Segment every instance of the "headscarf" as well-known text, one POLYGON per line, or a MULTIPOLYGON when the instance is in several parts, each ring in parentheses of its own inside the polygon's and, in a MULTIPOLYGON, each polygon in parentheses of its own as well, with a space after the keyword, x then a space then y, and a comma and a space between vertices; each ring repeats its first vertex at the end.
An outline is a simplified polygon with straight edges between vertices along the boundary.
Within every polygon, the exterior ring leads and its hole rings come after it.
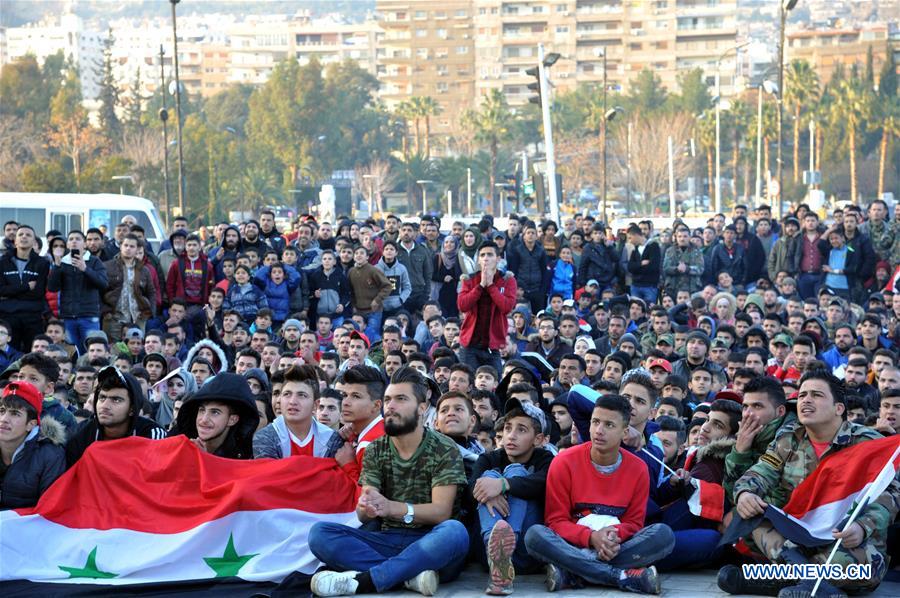
POLYGON ((444 267, 452 270, 457 262, 460 243, 459 239, 453 235, 449 235, 444 239, 453 241, 454 245, 454 249, 449 253, 444 250, 442 244, 442 249, 440 254, 444 267))
POLYGON ((462 250, 468 257, 474 261, 477 260, 477 253, 483 241, 482 235, 479 229, 474 226, 470 226, 466 232, 472 231, 475 237, 475 244, 471 247, 467 247, 461 239, 460 246, 462 250))

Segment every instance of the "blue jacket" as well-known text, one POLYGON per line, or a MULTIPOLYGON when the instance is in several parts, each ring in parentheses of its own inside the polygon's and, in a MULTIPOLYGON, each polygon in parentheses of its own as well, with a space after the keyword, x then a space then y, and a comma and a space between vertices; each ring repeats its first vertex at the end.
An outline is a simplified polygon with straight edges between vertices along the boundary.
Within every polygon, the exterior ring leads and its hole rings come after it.
POLYGON ((273 312, 273 321, 282 322, 287 319, 290 312, 290 297, 300 283, 300 274, 292 267, 285 265, 284 270, 286 279, 279 284, 274 283, 270 276, 270 268, 266 266, 261 267, 256 273, 253 283, 264 292, 267 305, 273 312))
MULTIPOLYGON (((16 350, 12 345, 8 344, 5 351, 0 350, 0 374, 4 371, 13 363, 23 355, 20 351, 16 350)), ((7 339, 8 342, 11 339, 7 339)))
POLYGON ((248 323, 253 322, 259 309, 268 308, 268 302, 265 293, 250 283, 242 287, 235 282, 230 284, 223 305, 224 310, 234 310, 238 312, 243 320, 248 323))
POLYGON ((40 427, 34 428, 14 454, 12 461, 4 475, 0 489, 0 510, 34 507, 41 496, 57 478, 65 472, 66 466, 65 452, 63 447, 66 435, 62 425, 51 418, 43 418, 40 427))
POLYGON ((564 299, 573 299, 574 285, 575 269, 573 264, 567 263, 559 259, 557 259, 552 266, 552 274, 550 294, 560 293, 564 299))
POLYGON ((849 359, 848 355, 842 355, 836 346, 832 346, 831 348, 821 354, 821 360, 825 362, 832 370, 832 371, 838 368, 842 365, 846 365, 849 359))

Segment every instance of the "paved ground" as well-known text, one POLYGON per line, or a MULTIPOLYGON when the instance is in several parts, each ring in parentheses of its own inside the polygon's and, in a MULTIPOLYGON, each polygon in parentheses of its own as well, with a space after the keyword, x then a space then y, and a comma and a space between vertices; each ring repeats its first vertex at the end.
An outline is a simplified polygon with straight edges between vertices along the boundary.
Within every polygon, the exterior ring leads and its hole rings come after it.
MULTIPOLYGON (((662 576, 662 595, 668 598, 707 598, 728 596, 717 588, 715 570, 688 573, 666 574, 662 576)), ((487 582, 487 574, 477 567, 470 565, 456 582, 439 588, 437 596, 444 597, 465 597, 482 595, 487 582)), ((544 584, 544 577, 540 575, 517 576, 514 596, 534 596, 547 594, 544 584)), ((588 589, 565 591, 554 594, 562 598, 611 597, 616 596, 623 597, 636 595, 615 590, 592 587, 588 589)), ((900 596, 900 583, 883 583, 875 593, 870 595, 879 598, 895 598, 900 596)), ((404 595, 412 596, 414 594, 406 593, 404 595)))

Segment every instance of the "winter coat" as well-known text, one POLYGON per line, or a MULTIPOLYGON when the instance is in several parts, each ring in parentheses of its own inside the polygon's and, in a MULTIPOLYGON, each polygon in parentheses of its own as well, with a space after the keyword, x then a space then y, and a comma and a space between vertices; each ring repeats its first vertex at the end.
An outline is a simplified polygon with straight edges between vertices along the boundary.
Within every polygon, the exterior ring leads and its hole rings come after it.
POLYGON ((767 268, 769 279, 774 281, 779 271, 786 271, 790 277, 796 277, 799 273, 802 254, 802 233, 797 232, 794 236, 790 237, 786 235, 781 236, 774 244, 767 260, 767 268))
MULTIPOLYGON (((515 306, 517 291, 517 280, 509 271, 505 276, 495 275, 493 282, 485 289, 481 284, 481 271, 471 276, 462 276, 462 287, 458 297, 457 304, 459 311, 467 316, 463 319, 459 339, 461 346, 468 348, 478 346, 472 341, 477 325, 479 303, 486 292, 489 296, 490 308, 489 336, 485 347, 491 350, 498 350, 507 344, 507 317, 515 306)), ((477 339, 483 344, 485 339, 477 339)))
MULTIPOLYGON (((157 296, 148 268, 135 260, 133 283, 133 291, 136 298, 141 319, 146 320, 155 314, 157 296)), ((122 261, 121 255, 118 255, 110 261, 104 263, 106 270, 108 283, 107 288, 103 296, 103 304, 100 309, 103 314, 114 313, 121 295, 126 276, 125 267, 122 261)))
POLYGON ((422 244, 415 243, 413 249, 407 249, 402 243, 398 243, 398 253, 397 260, 406 267, 409 278, 413 295, 426 295, 429 293, 431 280, 433 275, 433 254, 431 250, 422 244))
POLYGON ((551 266, 551 281, 550 294, 561 294, 564 299, 573 299, 574 285, 575 270, 573 264, 565 262, 558 258, 551 266))
POLYGON ((201 252, 195 260, 195 267, 200 269, 201 273, 200 293, 198 297, 190 297, 186 294, 185 283, 186 270, 190 265, 190 260, 186 254, 182 254, 175 260, 167 271, 166 282, 167 292, 169 299, 181 298, 191 305, 198 305, 203 306, 208 303, 209 295, 214 285, 214 274, 213 267, 206 256, 201 252))
POLYGON ((685 248, 674 245, 666 250, 663 262, 663 272, 665 276, 664 289, 675 298, 678 291, 683 290, 693 293, 699 291, 702 287, 702 276, 704 269, 703 255, 699 249, 690 244, 685 248), (683 263, 687 266, 685 272, 679 272, 678 267, 679 263, 683 263))
MULTIPOLYGON (((734 251, 731 255, 723 243, 717 244, 712 250, 709 260, 709 273, 711 280, 716 281, 720 272, 727 271, 731 276, 735 285, 741 285, 745 284, 745 275, 746 271, 744 253, 742 246, 736 242, 733 246, 734 251)), ((750 281, 755 283, 755 280, 750 281)))
POLYGON ((598 244, 588 243, 583 247, 582 258, 579 268, 576 286, 580 287, 585 285, 591 279, 598 281, 601 290, 612 285, 616 276, 618 256, 615 246, 609 246, 604 243, 598 244))
POLYGON ((245 322, 253 322, 259 309, 268 308, 268 303, 265 293, 250 282, 244 285, 239 285, 236 282, 230 285, 224 301, 223 308, 226 310, 233 310, 237 312, 245 322))
MULTIPOLYGON (((761 456, 765 454, 768 447, 775 438, 781 428, 795 423, 797 419, 795 414, 789 413, 784 416, 776 418, 760 430, 755 437, 750 450, 745 452, 738 452, 734 446, 725 458, 725 473, 723 483, 728 499, 734 504, 734 485, 747 470, 754 465, 761 456)), ((776 504, 785 504, 790 496, 781 488, 775 488, 771 491, 775 494, 774 500, 767 497, 763 498, 776 504)))
POLYGON ((364 264, 360 266, 353 266, 348 273, 348 278, 352 292, 354 312, 365 315, 383 310, 383 303, 392 290, 392 285, 382 271, 370 264, 364 264))
POLYGON ((517 286, 522 288, 527 293, 540 292, 544 294, 549 287, 550 277, 548 267, 549 259, 542 245, 536 242, 530 251, 523 241, 507 248, 508 270, 515 275, 517 286))
POLYGON ((320 267, 309 274, 310 305, 310 316, 328 315, 333 318, 339 315, 346 317, 351 316, 351 292, 349 281, 341 268, 336 266, 330 273, 326 274, 324 268, 320 267), (336 309, 339 304, 344 306, 341 314, 337 314, 336 309), (319 297, 315 297, 316 290, 320 291, 319 297))
POLYGON ((48 290, 55 292, 60 291, 59 308, 59 313, 62 318, 100 317, 100 300, 101 292, 107 289, 107 273, 103 263, 99 259, 86 252, 82 255, 85 260, 85 271, 81 272, 71 264, 72 259, 70 253, 63 257, 59 266, 52 267, 50 273, 48 281, 48 290))
POLYGON ((434 262, 431 291, 431 299, 439 302, 443 317, 456 317, 459 313, 457 305, 457 300, 460 278, 463 274, 461 263, 461 256, 452 261, 452 267, 448 268, 444 265, 442 257, 439 253, 432 258, 434 262), (445 282, 447 276, 451 276, 451 281, 445 282))
POLYGON ((268 308, 273 311, 273 321, 282 322, 287 319, 290 312, 290 302, 292 294, 300 284, 301 280, 300 274, 292 267, 285 265, 284 270, 285 278, 281 283, 277 284, 271 279, 269 266, 263 266, 257 272, 253 280, 253 284, 264 293, 268 308))
POLYGON ((33 250, 20 277, 18 269, 13 258, 16 255, 14 251, 5 253, 0 259, 0 313, 7 317, 28 314, 30 318, 37 314, 41 314, 48 308, 45 295, 49 273, 49 262, 33 250), (28 285, 31 281, 36 282, 33 289, 28 285))
POLYGON ((189 372, 193 361, 200 349, 204 347, 208 348, 213 352, 216 357, 212 365, 214 369, 213 374, 214 375, 227 371, 229 367, 229 361, 223 349, 217 345, 214 341, 207 339, 202 339, 191 347, 183 363, 185 367, 189 372), (218 363, 215 362, 217 358, 218 363))
POLYGON ((22 357, 23 353, 14 348, 11 344, 7 344, 6 350, 0 350, 0 373, 4 372, 10 365, 22 357))
POLYGON ((322 252, 315 241, 311 241, 305 250, 301 249, 296 243, 293 244, 298 254, 298 259, 296 265, 297 269, 308 270, 314 270, 321 266, 321 256, 322 252))
POLYGON ((235 231, 238 235, 238 243, 236 249, 227 249, 222 245, 217 245, 207 252, 207 256, 215 269, 216 281, 220 281, 225 279, 225 275, 222 269, 222 263, 226 257, 236 260, 240 249, 240 229, 236 226, 230 225, 223 234, 222 238, 224 243, 225 235, 229 229, 235 231), (218 257, 219 249, 223 249, 222 257, 218 257))
POLYGON ((644 246, 643 255, 637 247, 630 254, 627 265, 627 269, 632 277, 632 285, 636 286, 651 287, 655 287, 659 286, 662 259, 661 250, 659 244, 655 241, 651 240, 644 246), (641 263, 648 259, 650 263, 646 266, 641 263))
POLYGON ((39 427, 34 428, 15 452, 3 478, 0 488, 0 510, 34 507, 41 496, 59 476, 65 472, 66 464, 64 447, 65 441, 65 432, 62 426, 51 418, 43 418, 39 427))
POLYGON ((383 272, 391 284, 391 290, 384 302, 384 309, 392 311, 399 309, 404 304, 411 294, 412 290, 407 268, 396 259, 392 265, 388 266, 382 258, 375 266, 383 272))
POLYGON ((234 459, 253 459, 253 438, 259 423, 259 415, 254 398, 244 377, 234 373, 226 373, 215 376, 196 393, 186 397, 178 414, 177 429, 191 439, 198 438, 196 423, 199 407, 206 401, 212 400, 228 404, 239 416, 239 422, 231 429, 222 445, 214 452, 217 456, 234 459))
MULTIPOLYGON (((749 233, 745 233, 743 236, 736 239, 735 244, 741 245, 744 249, 744 266, 745 270, 744 275, 745 284, 755 284, 760 278, 765 277, 767 273, 766 262, 766 254, 761 242, 755 234, 749 233)), ((740 284, 736 279, 735 284, 740 284)))
POLYGON ((273 227, 273 229, 267 233, 263 231, 261 227, 260 228, 259 237, 270 247, 277 252, 279 256, 281 256, 286 245, 286 241, 279 231, 273 227))
POLYGON ((142 263, 149 272, 156 295, 156 313, 161 313, 164 299, 168 302, 171 298, 166 295, 164 281, 160 281, 157 271, 152 265, 146 255, 142 262, 142 263))

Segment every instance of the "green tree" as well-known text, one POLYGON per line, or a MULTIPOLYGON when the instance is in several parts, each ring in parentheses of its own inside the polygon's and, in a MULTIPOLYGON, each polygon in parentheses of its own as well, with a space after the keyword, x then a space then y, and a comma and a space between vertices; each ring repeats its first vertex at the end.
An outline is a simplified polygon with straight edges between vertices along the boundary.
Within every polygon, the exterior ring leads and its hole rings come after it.
POLYGON ((244 209, 245 202, 254 207, 255 212, 259 213, 263 205, 275 199, 280 201, 283 197, 277 179, 273 173, 267 169, 256 165, 251 165, 243 172, 241 178, 241 209, 244 209))
POLYGON ((707 165, 708 195, 712 202, 715 197, 715 179, 714 156, 716 141, 715 115, 714 111, 707 109, 696 121, 696 132, 700 148, 705 152, 707 165))
POLYGON ((313 171, 319 138, 328 134, 328 113, 332 111, 332 98, 327 97, 320 64, 314 59, 302 67, 293 58, 277 64, 266 84, 255 92, 250 99, 250 108, 247 127, 249 136, 276 156, 289 171, 291 185, 296 186, 301 165, 313 171))
MULTIPOLYGON (((30 117, 40 110, 41 106, 42 87, 44 82, 41 70, 34 56, 29 54, 19 60, 3 65, 0 75, 0 113, 25 118, 30 117)), ((46 106, 49 117, 49 102, 46 106)))
POLYGON ((509 138, 510 127, 513 117, 506 102, 506 98, 500 90, 492 89, 483 99, 477 111, 467 111, 464 116, 465 123, 473 129, 477 140, 481 143, 487 145, 490 156, 489 191, 493 199, 494 193, 497 171, 497 161, 500 145, 509 138))
POLYGON ((670 100, 676 109, 686 112, 692 115, 697 115, 701 113, 712 105, 712 99, 702 69, 697 68, 678 74, 677 79, 680 92, 678 96, 671 96, 670 100))
POLYGON ((894 97, 884 102, 880 102, 877 108, 877 118, 870 122, 870 128, 881 131, 881 136, 879 153, 880 157, 879 161, 878 192, 879 197, 885 192, 885 174, 887 158, 893 138, 900 138, 900 99, 894 97))
POLYGON ((99 70, 100 79, 98 99, 100 103, 98 114, 101 132, 116 146, 121 140, 122 126, 116 111, 120 103, 118 85, 113 70, 112 49, 114 40, 111 28, 103 42, 103 59, 94 66, 99 70))
POLYGON ((784 74, 785 88, 784 93, 785 101, 793 115, 793 162, 792 167, 794 184, 799 182, 800 160, 799 156, 800 146, 800 132, 803 121, 801 117, 804 112, 809 110, 819 99, 819 85, 818 76, 809 63, 803 60, 794 60, 787 67, 784 74))
POLYGON ((243 136, 249 115, 249 102, 254 90, 252 86, 244 84, 234 84, 203 101, 203 111, 210 126, 217 129, 224 130, 231 127, 239 134, 243 136))
POLYGON ((879 78, 879 95, 881 98, 890 97, 896 97, 898 94, 898 86, 897 65, 894 54, 892 45, 888 41, 886 49, 886 57, 879 78))
POLYGON ((140 65, 135 72, 135 76, 131 83, 128 95, 124 102, 125 106, 125 114, 124 125, 126 129, 134 130, 143 128, 142 118, 143 112, 143 106, 147 99, 142 92, 142 79, 140 65))
MULTIPOLYGON (((119 155, 108 155, 93 160, 87 163, 82 174, 79 191, 83 193, 118 193, 120 189, 120 183, 112 179, 113 176, 119 176, 130 173, 132 165, 130 161, 119 155)), ((137 189, 132 190, 125 186, 125 192, 138 193, 137 189)))
POLYGON ((662 85, 660 77, 649 69, 645 68, 635 78, 630 81, 627 99, 630 110, 636 113, 650 113, 661 110, 665 107, 668 96, 666 89, 662 85))
POLYGON ((839 85, 832 109, 832 123, 843 122, 846 129, 848 146, 850 173, 850 200, 855 203, 858 199, 857 187, 857 136, 867 118, 871 105, 869 95, 857 80, 842 80, 839 85))
POLYGON ((80 180, 83 160, 87 159, 101 144, 100 135, 90 126, 87 113, 82 104, 81 86, 77 71, 70 67, 65 82, 51 102, 50 128, 48 132, 48 140, 50 145, 58 150, 64 156, 71 160, 76 186, 80 186, 80 180))
POLYGON ((865 84, 868 89, 874 89, 875 84, 874 69, 874 59, 873 46, 870 45, 867 50, 866 59, 864 79, 865 84))
MULTIPOLYGON (((738 194, 737 187, 740 174, 740 166, 742 155, 747 161, 750 153, 746 150, 753 145, 747 142, 749 128, 753 118, 753 111, 750 105, 742 99, 736 98, 731 101, 729 109, 724 113, 724 128, 730 132, 731 143, 732 187, 733 196, 736 200, 738 194)), ((745 173, 745 189, 747 189, 746 183, 749 178, 745 173)), ((745 172, 748 170, 745 163, 745 172)))
POLYGON ((72 176, 58 160, 45 160, 28 164, 23 170, 21 177, 22 190, 29 192, 35 192, 56 193, 71 192, 75 186, 75 182, 72 176))

